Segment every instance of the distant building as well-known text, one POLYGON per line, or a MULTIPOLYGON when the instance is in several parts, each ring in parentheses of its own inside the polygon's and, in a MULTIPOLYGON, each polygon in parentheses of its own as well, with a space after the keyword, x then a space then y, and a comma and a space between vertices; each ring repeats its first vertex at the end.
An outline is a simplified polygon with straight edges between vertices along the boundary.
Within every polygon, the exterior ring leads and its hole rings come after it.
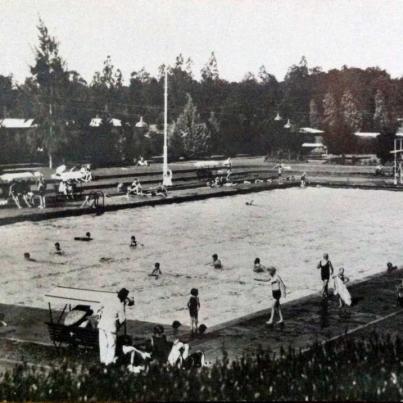
POLYGON ((324 145, 323 138, 324 131, 317 129, 308 127, 304 127, 299 129, 299 133, 303 135, 302 151, 304 156, 308 158, 320 158, 322 155, 327 153, 327 147, 324 145))
POLYGON ((29 119, 9 118, 3 118, 5 119, 0 119, 0 128, 15 130, 24 129, 29 129, 36 128, 38 124, 34 124, 34 119, 29 119))
POLYGON ((38 125, 34 123, 34 119, 4 118, 0 120, 0 163, 13 163, 28 162, 32 161, 36 153, 32 146, 30 141, 27 141, 27 138, 38 125))

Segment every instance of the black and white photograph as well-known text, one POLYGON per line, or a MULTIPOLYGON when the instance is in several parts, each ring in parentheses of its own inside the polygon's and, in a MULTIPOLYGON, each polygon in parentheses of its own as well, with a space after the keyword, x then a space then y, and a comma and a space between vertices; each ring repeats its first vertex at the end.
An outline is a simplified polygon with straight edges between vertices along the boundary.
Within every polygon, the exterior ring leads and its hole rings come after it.
POLYGON ((0 376, 0 400, 41 402, 289 401, 403 401, 403 390, 403 194, 403 0, 0 0, 0 376))

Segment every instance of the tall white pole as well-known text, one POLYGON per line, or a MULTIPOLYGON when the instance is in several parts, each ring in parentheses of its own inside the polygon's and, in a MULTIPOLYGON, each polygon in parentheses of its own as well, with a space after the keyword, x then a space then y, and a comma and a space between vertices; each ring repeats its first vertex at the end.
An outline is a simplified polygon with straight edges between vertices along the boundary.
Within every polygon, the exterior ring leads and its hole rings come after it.
POLYGON ((165 66, 164 89, 164 134, 163 157, 163 184, 166 186, 172 186, 172 179, 171 174, 168 169, 168 139, 167 141, 168 133, 168 70, 167 66, 165 66))

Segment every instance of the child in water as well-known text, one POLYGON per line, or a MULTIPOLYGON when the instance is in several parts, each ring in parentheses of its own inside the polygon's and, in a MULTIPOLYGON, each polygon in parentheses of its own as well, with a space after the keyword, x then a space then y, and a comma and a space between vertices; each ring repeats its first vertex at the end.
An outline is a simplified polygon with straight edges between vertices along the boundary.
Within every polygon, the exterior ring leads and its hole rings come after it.
POLYGON ((156 262, 154 268, 152 272, 149 276, 152 276, 156 278, 157 280, 161 274, 162 276, 162 272, 160 268, 160 263, 157 262, 157 264, 156 262))
POLYGON ((62 255, 65 253, 62 250, 59 242, 57 242, 53 245, 55 246, 55 251, 54 253, 58 255, 62 255))
POLYGON ((254 262, 253 272, 254 271, 256 273, 261 273, 265 271, 266 269, 266 267, 260 263, 260 258, 256 258, 254 262))
POLYGON ((223 269, 223 266, 220 259, 219 259, 217 254, 213 254, 212 256, 213 260, 212 264, 215 269, 223 269))
POLYGON ((30 253, 26 252, 24 254, 24 259, 28 261, 35 262, 36 260, 31 257, 30 253))
POLYGON ((135 236, 131 236, 131 240, 130 247, 137 247, 138 244, 136 240, 135 236))
POLYGON ((190 292, 191 294, 190 298, 187 305, 188 308, 191 321, 191 328, 192 334, 197 333, 198 329, 198 314, 200 307, 200 303, 198 295, 198 289, 194 288, 192 288, 190 292))

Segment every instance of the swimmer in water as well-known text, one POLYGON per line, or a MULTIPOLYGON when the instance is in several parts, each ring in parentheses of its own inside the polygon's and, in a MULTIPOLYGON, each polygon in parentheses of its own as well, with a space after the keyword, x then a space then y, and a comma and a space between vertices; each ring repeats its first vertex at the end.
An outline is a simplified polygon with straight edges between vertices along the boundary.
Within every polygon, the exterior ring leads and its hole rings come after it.
POLYGON ((212 256, 213 260, 212 264, 215 269, 223 269, 223 266, 220 259, 219 259, 217 254, 213 254, 212 256))
POLYGON ((65 253, 62 250, 59 242, 57 242, 54 244, 55 250, 55 252, 54 253, 58 255, 62 255, 65 253))
POLYGON ((94 239, 92 238, 91 237, 91 233, 89 232, 87 232, 85 237, 75 237, 74 240, 81 241, 90 241, 94 239))
POLYGON ((156 262, 154 268, 151 274, 148 275, 154 277, 157 279, 158 279, 161 274, 162 276, 162 272, 160 268, 160 263, 156 262))
POLYGON ((28 261, 35 262, 36 262, 36 260, 32 258, 31 259, 30 253, 26 252, 24 254, 24 259, 28 261))
POLYGON ((131 240, 130 247, 137 247, 138 244, 136 240, 135 236, 131 236, 131 240))
POLYGON ((256 273, 261 273, 265 271, 266 269, 266 267, 260 263, 260 258, 256 258, 254 262, 253 271, 256 273))
POLYGON ((254 200, 251 200, 251 201, 244 203, 248 206, 253 206, 254 204, 254 200))

